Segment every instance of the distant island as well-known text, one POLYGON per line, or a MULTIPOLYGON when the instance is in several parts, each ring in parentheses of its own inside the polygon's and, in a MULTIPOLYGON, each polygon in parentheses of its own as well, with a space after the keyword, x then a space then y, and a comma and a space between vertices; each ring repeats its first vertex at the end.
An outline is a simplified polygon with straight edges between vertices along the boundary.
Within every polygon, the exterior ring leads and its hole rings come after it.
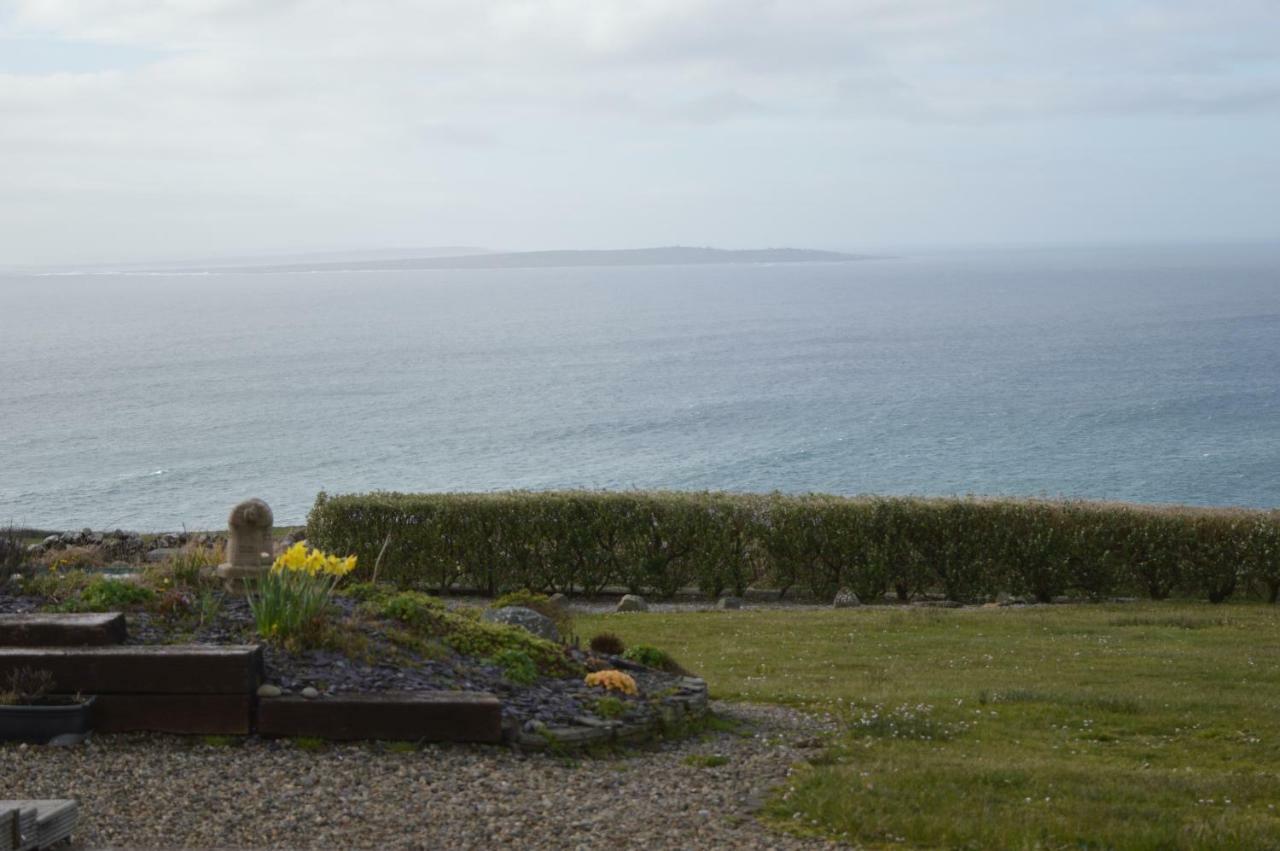
POLYGON ((255 272, 446 270, 457 270, 668 265, 813 263, 833 263, 871 259, 869 255, 858 255, 831 251, 785 248, 738 250, 677 246, 652 248, 603 250, 555 250, 386 259, 352 260, 301 264, 297 263, 209 268, 190 271, 255 272))

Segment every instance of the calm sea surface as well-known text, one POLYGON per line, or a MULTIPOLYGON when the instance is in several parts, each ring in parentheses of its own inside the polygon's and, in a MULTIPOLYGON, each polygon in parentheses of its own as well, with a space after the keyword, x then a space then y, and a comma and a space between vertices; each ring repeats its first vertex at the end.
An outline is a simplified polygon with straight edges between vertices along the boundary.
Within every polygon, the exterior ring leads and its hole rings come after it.
POLYGON ((129 276, 0 277, 0 524, 152 530, 219 527, 232 503, 250 495, 266 498, 281 523, 302 521, 317 491, 638 488, 947 495, 968 493, 1091 497, 1151 502, 1280 506, 1280 247, 942 253, 845 264, 532 270, 129 276))

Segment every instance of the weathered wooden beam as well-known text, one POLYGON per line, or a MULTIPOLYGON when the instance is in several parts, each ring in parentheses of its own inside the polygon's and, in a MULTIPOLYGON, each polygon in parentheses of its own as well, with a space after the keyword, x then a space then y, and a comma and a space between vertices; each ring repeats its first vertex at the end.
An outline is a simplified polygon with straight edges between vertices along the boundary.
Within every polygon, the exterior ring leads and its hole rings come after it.
POLYGON ((0 647, 61 647, 115 645, 123 643, 126 637, 126 622, 123 613, 52 613, 0 614, 0 647))
POLYGON ((108 647, 50 648, 0 647, 0 683, 19 667, 50 671, 54 681, 51 691, 67 693, 100 694, 254 694, 259 683, 262 667, 261 647, 257 645, 121 645, 108 647))
POLYGON ((445 741, 498 742, 501 738, 501 704, 494 695, 482 693, 444 692, 393 692, 332 695, 309 700, 293 695, 259 699, 256 720, 257 733, 269 736, 303 736, 337 740, 445 741))
POLYGON ((253 697, 248 694, 105 694, 96 696, 93 709, 93 730, 100 733, 147 731, 178 734, 222 735, 249 735, 253 716, 253 697))

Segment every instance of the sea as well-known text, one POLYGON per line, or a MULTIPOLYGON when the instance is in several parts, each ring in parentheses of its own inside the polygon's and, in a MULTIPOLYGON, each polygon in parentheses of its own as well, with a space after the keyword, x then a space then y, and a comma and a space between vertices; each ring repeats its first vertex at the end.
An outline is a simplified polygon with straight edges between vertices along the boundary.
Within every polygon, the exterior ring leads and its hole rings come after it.
POLYGON ((179 530, 221 528, 233 503, 253 495, 269 501, 280 525, 302 522, 317 493, 581 488, 911 495, 1012 495, 1271 508, 1280 507, 1280 245, 1058 248, 910 252, 844 263, 424 271, 0 274, 0 524, 55 529, 179 530))

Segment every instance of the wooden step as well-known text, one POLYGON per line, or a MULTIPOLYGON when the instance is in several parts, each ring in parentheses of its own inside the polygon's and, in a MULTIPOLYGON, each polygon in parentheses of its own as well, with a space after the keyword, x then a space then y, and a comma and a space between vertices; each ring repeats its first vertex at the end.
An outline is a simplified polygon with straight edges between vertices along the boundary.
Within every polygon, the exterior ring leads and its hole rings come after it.
POLYGON ((495 696, 486 693, 441 691, 437 692, 393 692, 331 695, 310 699, 292 695, 259 699, 256 720, 257 733, 269 736, 300 736, 339 740, 437 741, 497 742, 501 739, 501 704, 495 696))
POLYGON ((11 672, 20 668, 50 671, 54 679, 53 692, 92 694, 255 694, 261 677, 262 653, 259 645, 118 645, 105 647, 59 648, 0 647, 0 683, 6 682, 11 672))
POLYGON ((52 613, 0 614, 0 647, 67 647, 113 645, 123 643, 126 637, 126 622, 123 613, 52 613))
POLYGON ((144 731, 193 735, 249 735, 253 716, 253 697, 248 694, 98 694, 94 702, 92 724, 95 732, 106 733, 144 731))

